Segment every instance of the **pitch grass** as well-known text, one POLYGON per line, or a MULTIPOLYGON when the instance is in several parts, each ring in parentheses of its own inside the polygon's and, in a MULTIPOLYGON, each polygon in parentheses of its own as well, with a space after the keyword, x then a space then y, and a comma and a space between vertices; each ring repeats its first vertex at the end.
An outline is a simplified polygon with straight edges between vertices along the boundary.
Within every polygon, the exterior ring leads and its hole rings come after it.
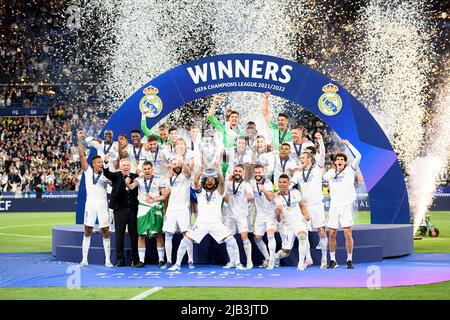
MULTIPOLYGON (((450 282, 436 283, 436 284, 375 289, 371 290, 366 288, 305 288, 291 289, 269 288, 234 288, 212 287, 176 287, 166 288, 153 294, 145 299, 154 300, 188 299, 199 300, 267 300, 276 299, 287 300, 308 299, 315 300, 330 299, 334 300, 347 299, 359 299, 363 300, 372 299, 382 300, 403 299, 438 300, 450 300, 450 282)), ((0 252, 51 252, 51 225, 73 224, 75 217, 74 213, 2 213, 0 217, 0 252), (47 238, 37 238, 17 236, 18 234, 28 236, 49 237, 47 238)), ((116 300, 129 299, 149 289, 145 287, 110 287, 106 288, 88 287, 77 290, 58 287, 49 287, 45 288, 0 288, 0 300, 32 299, 47 300, 63 299, 68 300, 100 300, 109 299, 116 300)), ((450 252, 450 212, 432 212, 431 222, 440 228, 441 233, 438 238, 431 238, 427 236, 414 242, 416 252, 450 252)), ((356 223, 369 223, 371 215, 367 212, 359 212, 356 223)))
POLYGON ((61 225, 69 225, 75 223, 75 213, 71 212, 45 212, 41 213, 0 213, 0 252, 52 252, 52 226, 61 225))
MULTIPOLYGON (((439 283, 426 285, 391 287, 378 289, 358 288, 291 288, 287 289, 277 288, 205 287, 167 287, 145 298, 145 300, 176 300, 180 299, 187 300, 356 300, 450 300, 450 281, 439 283)), ((0 300, 128 300, 150 288, 144 287, 101 287, 87 287, 79 289, 70 289, 58 287, 50 287, 46 288, 0 288, 0 300)))

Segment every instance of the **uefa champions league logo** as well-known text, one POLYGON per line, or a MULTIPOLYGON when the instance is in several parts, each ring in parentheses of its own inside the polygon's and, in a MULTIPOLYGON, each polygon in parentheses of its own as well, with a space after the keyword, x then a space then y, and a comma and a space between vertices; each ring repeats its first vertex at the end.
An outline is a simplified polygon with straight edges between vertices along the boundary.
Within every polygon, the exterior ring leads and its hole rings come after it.
POLYGON ((149 118, 153 118, 158 116, 159 115, 161 111, 163 106, 162 101, 157 95, 159 91, 156 87, 153 86, 149 86, 142 91, 145 95, 140 101, 139 106, 141 113, 145 116, 149 118))
POLYGON ((324 114, 328 116, 333 116, 338 114, 342 108, 342 102, 341 97, 337 93, 338 87, 330 83, 322 87, 323 92, 325 93, 320 96, 318 103, 319 110, 324 114))

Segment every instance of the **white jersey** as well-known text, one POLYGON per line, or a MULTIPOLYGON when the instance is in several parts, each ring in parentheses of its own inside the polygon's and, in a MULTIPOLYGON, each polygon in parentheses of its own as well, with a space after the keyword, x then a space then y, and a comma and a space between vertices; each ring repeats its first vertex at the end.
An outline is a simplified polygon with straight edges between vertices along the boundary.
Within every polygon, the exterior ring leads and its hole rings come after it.
POLYGON ((119 142, 112 142, 111 144, 107 144, 102 140, 101 144, 92 137, 87 137, 85 140, 88 146, 96 149, 98 155, 103 159, 104 159, 105 155, 109 154, 111 150, 115 146, 117 150, 117 143, 119 142))
POLYGON ((151 162, 153 166, 153 173, 155 176, 162 177, 166 177, 168 173, 168 169, 163 165, 168 163, 170 159, 168 157, 168 153, 164 151, 164 147, 162 146, 158 146, 157 150, 155 152, 147 151, 146 156, 146 160, 151 162))
POLYGON ((312 142, 309 140, 301 144, 297 144, 293 141, 288 142, 291 148, 289 149, 291 150, 290 157, 293 159, 298 159, 299 156, 300 158, 301 153, 306 151, 305 149, 310 146, 314 146, 313 142, 312 142))
POLYGON ((197 225, 202 223, 207 224, 222 223, 222 201, 225 195, 221 195, 216 189, 213 193, 208 192, 203 188, 201 188, 200 191, 196 191, 198 206, 198 213, 196 221, 197 225))
POLYGON ((273 152, 260 152, 260 153, 253 149, 252 154, 252 164, 258 164, 264 166, 266 176, 270 176, 273 175, 275 160, 273 152))
POLYGON ((90 205, 98 205, 106 203, 107 207, 107 187, 109 184, 109 180, 102 174, 94 174, 92 167, 89 164, 86 171, 84 171, 86 191, 86 203, 90 205))
POLYGON ((228 206, 234 217, 245 217, 249 215, 248 205, 249 203, 247 198, 248 194, 252 194, 253 192, 251 187, 249 183, 243 180, 241 182, 229 181, 226 182, 226 192, 229 197, 228 206))
POLYGON ((226 175, 226 177, 228 177, 232 175, 235 166, 239 164, 243 165, 246 164, 250 164, 252 160, 252 153, 250 149, 249 148, 245 148, 244 152, 240 154, 238 153, 237 148, 238 147, 234 147, 230 148, 227 148, 226 151, 227 156, 229 165, 226 175))
POLYGON ((275 199, 275 205, 282 205, 282 218, 283 230, 288 231, 296 228, 299 225, 307 223, 301 211, 299 205, 302 201, 301 195, 299 191, 295 189, 291 189, 288 195, 282 195, 280 192, 275 199))
POLYGON ((323 169, 317 165, 313 165, 310 169, 306 170, 301 170, 295 173, 292 180, 294 184, 298 184, 299 189, 301 193, 302 198, 305 205, 314 205, 323 202, 322 180, 323 174, 323 169))
POLYGON ((102 159, 104 159, 106 155, 110 154, 110 160, 108 164, 108 168, 110 172, 114 172, 118 171, 114 166, 114 160, 118 160, 118 142, 114 142, 111 144, 106 144, 104 140, 100 143, 99 143, 92 137, 87 137, 85 140, 88 146, 91 147, 95 148, 97 152, 97 155, 101 156, 102 159))
POLYGON ((169 198, 167 211, 180 210, 189 208, 190 204, 190 178, 186 176, 182 171, 179 175, 175 175, 171 177, 167 177, 165 180, 165 186, 171 190, 170 196, 169 198))
POLYGON ((338 172, 334 169, 330 169, 324 176, 324 180, 328 181, 329 185, 330 193, 330 207, 339 207, 348 205, 353 203, 356 199, 356 192, 354 184, 355 182, 356 171, 352 167, 347 165, 342 172, 338 172))
POLYGON ((165 184, 164 179, 160 178, 156 176, 153 176, 153 179, 145 179, 144 177, 140 177, 135 180, 138 182, 138 201, 149 206, 160 205, 161 203, 160 201, 154 202, 150 204, 146 202, 147 194, 151 195, 152 197, 156 197, 160 196, 160 189, 165 188, 165 184))
POLYGON ((281 160, 280 155, 279 157, 279 152, 275 152, 274 155, 275 162, 274 171, 274 184, 278 184, 278 179, 281 174, 286 174, 290 177, 292 177, 292 171, 298 168, 298 165, 296 161, 290 157, 286 160, 281 160))
POLYGON ((143 164, 146 160, 146 156, 147 152, 144 148, 142 144, 141 147, 136 147, 132 145, 128 145, 127 151, 128 153, 128 157, 130 160, 131 164, 131 168, 130 172, 135 174, 138 168, 141 172, 143 164))
MULTIPOLYGON (((252 179, 250 183, 253 191, 254 200, 256 211, 257 216, 263 216, 274 217, 274 205, 273 201, 269 201, 264 193, 260 192, 257 184, 255 179, 252 179)), ((266 191, 273 193, 273 184, 269 179, 264 179, 263 185, 266 191)))
POLYGON ((347 162, 347 166, 340 172, 338 172, 334 169, 330 169, 324 176, 323 179, 329 182, 330 192, 330 207, 340 207, 352 204, 356 199, 356 192, 354 184, 355 182, 356 171, 360 162, 361 158, 361 154, 353 145, 349 144, 348 148, 354 157, 350 166, 347 162))

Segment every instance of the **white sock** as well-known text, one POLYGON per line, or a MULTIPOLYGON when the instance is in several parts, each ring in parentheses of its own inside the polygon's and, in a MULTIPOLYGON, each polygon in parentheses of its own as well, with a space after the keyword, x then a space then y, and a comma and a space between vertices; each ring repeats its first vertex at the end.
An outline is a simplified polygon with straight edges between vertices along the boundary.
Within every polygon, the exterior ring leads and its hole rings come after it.
POLYGON ((263 255, 265 260, 268 260, 269 258, 269 253, 265 244, 262 240, 256 240, 255 243, 260 251, 263 255))
POLYGON ((108 262, 110 262, 110 238, 103 238, 103 244, 105 256, 105 263, 108 262))
POLYGON ((157 247, 158 257, 159 257, 159 261, 164 261, 165 248, 163 247, 157 247))
POLYGON ((330 258, 331 260, 336 262, 335 253, 336 252, 331 252, 330 250, 330 258))
POLYGON ((193 245, 191 241, 185 238, 183 238, 180 243, 177 253, 177 257, 176 264, 180 266, 187 249, 190 247, 192 248, 193 245))
POLYGON ((247 261, 247 265, 249 262, 252 263, 252 248, 251 243, 249 239, 243 241, 244 250, 246 255, 247 261))
POLYGON ((289 256, 290 255, 286 253, 282 250, 279 250, 276 255, 279 259, 281 259, 285 258, 289 256))
POLYGON ((352 261, 352 253, 347 253, 347 261, 352 261))
POLYGON ((305 256, 307 261, 312 261, 312 259, 310 249, 310 243, 308 237, 308 235, 305 240, 306 242, 306 247, 305 256))
POLYGON ((227 248, 228 254, 230 257, 230 262, 237 264, 241 264, 240 263, 239 249, 235 238, 233 237, 235 236, 229 236, 229 237, 225 239, 226 246, 227 248))
POLYGON ((273 236, 268 236, 268 245, 270 257, 271 258, 273 259, 275 255, 276 245, 275 237, 273 236))
POLYGON ((140 261, 143 263, 145 263, 145 256, 146 248, 138 248, 138 252, 140 261))
POLYGON ((320 241, 319 241, 321 249, 322 255, 321 261, 327 262, 327 252, 328 242, 328 238, 325 236, 324 238, 320 238, 320 241))
POLYGON ((302 236, 298 236, 297 238, 298 240, 299 246, 298 244, 299 256, 299 262, 298 264, 302 266, 304 264, 305 260, 306 253, 308 245, 308 243, 307 239, 302 236))
POLYGON ((168 263, 172 263, 172 245, 173 233, 166 232, 165 235, 165 249, 167 261, 168 263))
POLYGON ((187 248, 188 259, 188 263, 193 263, 193 246, 187 248))
POLYGON ((88 259, 88 254, 90 246, 91 236, 86 236, 86 234, 83 238, 82 247, 82 259, 83 261, 87 261, 88 259))

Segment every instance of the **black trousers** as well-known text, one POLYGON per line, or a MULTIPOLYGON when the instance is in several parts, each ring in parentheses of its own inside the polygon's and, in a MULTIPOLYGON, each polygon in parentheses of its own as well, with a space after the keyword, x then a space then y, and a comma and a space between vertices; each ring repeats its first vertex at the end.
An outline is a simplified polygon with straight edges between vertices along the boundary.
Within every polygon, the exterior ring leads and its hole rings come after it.
POLYGON ((128 224, 128 231, 130 239, 132 252, 132 260, 135 264, 139 262, 138 247, 137 217, 137 207, 135 208, 123 208, 114 210, 115 234, 115 239, 116 255, 117 263, 125 262, 124 248, 124 244, 125 230, 128 224))

